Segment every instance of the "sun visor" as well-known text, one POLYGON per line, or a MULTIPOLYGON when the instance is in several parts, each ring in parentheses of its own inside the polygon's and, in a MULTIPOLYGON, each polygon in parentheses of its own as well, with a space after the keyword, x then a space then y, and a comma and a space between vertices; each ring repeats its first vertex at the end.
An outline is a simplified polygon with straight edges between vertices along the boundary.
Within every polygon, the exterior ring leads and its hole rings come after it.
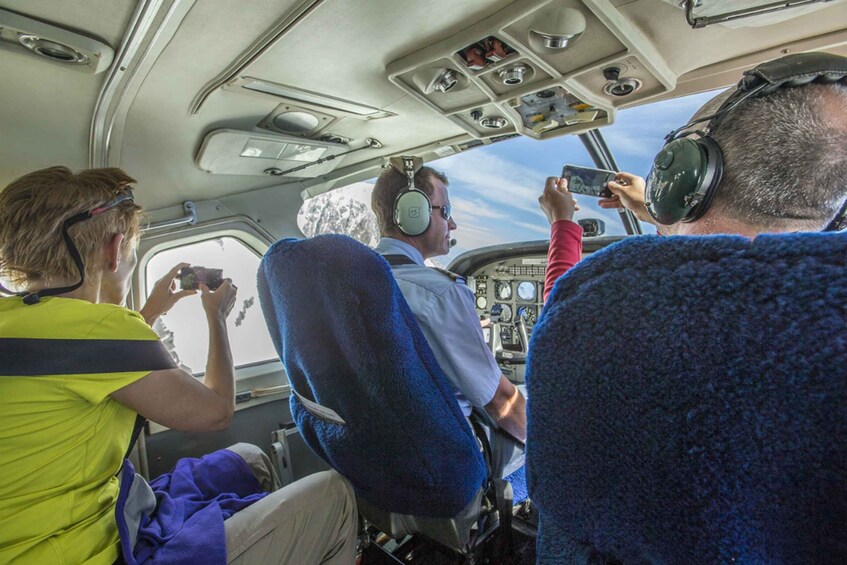
MULTIPOLYGON (((695 2, 692 12, 693 18, 702 19, 721 18, 732 15, 731 19, 724 21, 714 22, 729 28, 752 28, 772 25, 784 22, 831 6, 845 0, 814 0, 803 2, 777 2, 773 0, 711 0, 707 2, 695 2), (750 10, 750 14, 741 18, 739 13, 750 10)), ((684 10, 686 6, 678 0, 662 0, 684 10)))
POLYGON ((328 173, 336 167, 340 160, 331 159, 333 156, 348 149, 344 144, 312 140, 302 137, 225 129, 211 131, 206 136, 196 158, 197 165, 207 172, 214 174, 247 175, 267 175, 297 178, 310 178, 328 173), (314 165, 298 169, 309 164, 314 165))

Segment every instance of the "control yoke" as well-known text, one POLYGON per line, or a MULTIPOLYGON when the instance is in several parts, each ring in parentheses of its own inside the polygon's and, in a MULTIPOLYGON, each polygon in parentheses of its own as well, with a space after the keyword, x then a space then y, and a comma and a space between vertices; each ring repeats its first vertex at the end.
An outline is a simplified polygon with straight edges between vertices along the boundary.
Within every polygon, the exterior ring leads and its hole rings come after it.
POLYGON ((492 321, 489 340, 489 345, 498 363, 509 364, 525 364, 528 350, 528 336, 526 324, 526 312, 521 312, 516 322, 520 344, 520 351, 505 350, 502 346, 500 332, 499 320, 502 313, 502 306, 498 304, 491 307, 490 316, 492 321))

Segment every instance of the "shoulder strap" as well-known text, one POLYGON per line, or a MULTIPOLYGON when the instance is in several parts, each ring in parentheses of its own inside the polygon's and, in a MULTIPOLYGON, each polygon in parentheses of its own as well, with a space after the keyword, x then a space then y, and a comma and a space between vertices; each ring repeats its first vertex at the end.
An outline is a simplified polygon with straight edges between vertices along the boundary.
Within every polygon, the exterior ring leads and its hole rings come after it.
POLYGON ((388 263, 391 267, 402 265, 417 265, 417 263, 406 255, 398 254, 387 254, 382 256, 388 263))
MULTIPOLYGON (((382 256, 392 267, 402 265, 418 265, 417 263, 407 256, 400 254, 388 254, 382 256)), ((425 267, 430 268, 443 274, 451 279, 452 281, 466 284, 466 280, 461 276, 444 269, 436 267, 425 267)))
POLYGON ((22 376, 63 375, 120 372, 149 371, 175 368, 176 364, 159 340, 100 340, 66 339, 0 338, 0 376, 22 376))

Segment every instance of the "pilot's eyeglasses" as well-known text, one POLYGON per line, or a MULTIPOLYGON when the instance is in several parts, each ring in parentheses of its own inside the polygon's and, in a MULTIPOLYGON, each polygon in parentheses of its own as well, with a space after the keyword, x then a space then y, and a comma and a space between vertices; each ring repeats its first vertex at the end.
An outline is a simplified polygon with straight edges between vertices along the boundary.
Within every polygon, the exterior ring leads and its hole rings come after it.
POLYGON ((432 208, 434 210, 438 209, 441 210, 441 214, 445 220, 449 221, 451 218, 451 204, 447 204, 442 206, 433 205, 432 208))

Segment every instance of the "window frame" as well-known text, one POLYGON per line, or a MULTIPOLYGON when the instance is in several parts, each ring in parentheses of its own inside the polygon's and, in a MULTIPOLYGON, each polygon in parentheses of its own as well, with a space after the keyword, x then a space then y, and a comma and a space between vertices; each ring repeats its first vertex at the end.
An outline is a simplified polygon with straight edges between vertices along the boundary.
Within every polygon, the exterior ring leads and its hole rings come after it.
MULTIPOLYGON (((220 237, 231 237, 239 241, 249 250, 261 258, 273 242, 272 236, 248 219, 243 217, 214 220, 197 225, 175 229, 154 230, 143 234, 137 250, 138 262, 133 278, 130 300, 134 310, 140 308, 147 296, 146 273, 150 260, 160 252, 220 237)), ((278 358, 251 363, 235 367, 235 379, 238 390, 288 385, 288 380, 281 361, 278 358)), ((194 374, 195 378, 202 378, 205 374, 205 370, 194 374)))

